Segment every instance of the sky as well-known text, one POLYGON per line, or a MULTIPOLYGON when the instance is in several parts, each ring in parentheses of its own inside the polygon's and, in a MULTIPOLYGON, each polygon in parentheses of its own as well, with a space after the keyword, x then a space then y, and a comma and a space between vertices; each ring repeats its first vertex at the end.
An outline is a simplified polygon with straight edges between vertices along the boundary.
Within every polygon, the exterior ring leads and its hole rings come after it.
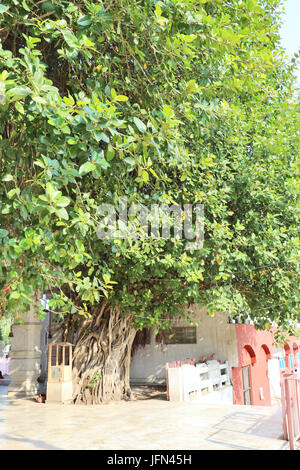
MULTIPOLYGON (((282 45, 290 58, 294 55, 294 53, 300 50, 300 0, 286 0, 284 3, 285 10, 282 14, 282 18, 283 22, 281 30, 282 45)), ((300 87, 300 63, 297 70, 297 82, 300 87)))

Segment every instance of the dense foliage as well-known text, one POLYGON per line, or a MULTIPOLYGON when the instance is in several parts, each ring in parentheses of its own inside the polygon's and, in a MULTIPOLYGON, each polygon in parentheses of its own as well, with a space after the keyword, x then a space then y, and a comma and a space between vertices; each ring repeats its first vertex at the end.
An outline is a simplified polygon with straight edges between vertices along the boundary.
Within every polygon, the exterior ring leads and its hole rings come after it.
POLYGON ((278 0, 106 0, 102 2, 54 0, 9 0, 0 6, 0 199, 0 309, 5 314, 27 308, 34 291, 49 291, 51 298, 50 307, 60 315, 74 314, 74 318, 88 317, 97 313, 104 301, 111 306, 118 305, 124 314, 132 314, 135 327, 162 326, 162 318, 182 312, 182 306, 194 302, 207 306, 209 314, 217 310, 232 315, 243 314, 254 319, 258 326, 268 327, 267 318, 286 328, 299 317, 299 152, 299 107, 293 91, 293 69, 285 61, 279 45, 278 0), (145 239, 137 240, 99 240, 96 234, 98 205, 103 202, 117 204, 119 196, 128 196, 129 203, 158 204, 205 204, 205 240, 202 250, 186 251, 184 240, 145 239))

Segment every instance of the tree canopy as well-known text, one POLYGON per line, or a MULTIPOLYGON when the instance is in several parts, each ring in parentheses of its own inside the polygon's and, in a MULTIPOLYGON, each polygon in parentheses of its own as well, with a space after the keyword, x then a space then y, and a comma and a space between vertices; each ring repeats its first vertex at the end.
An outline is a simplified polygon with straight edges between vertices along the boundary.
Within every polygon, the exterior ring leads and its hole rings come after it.
POLYGON ((293 64, 287 64, 280 46, 278 0, 106 0, 102 2, 53 0, 7 0, 0 8, 0 254, 0 308, 3 315, 27 308, 35 291, 51 292, 50 308, 59 315, 89 318, 99 311, 102 304, 117 305, 124 314, 130 314, 135 328, 162 326, 164 317, 182 313, 182 306, 196 302, 207 307, 208 313, 221 311, 229 315, 248 314, 259 327, 268 327, 270 319, 287 329, 299 318, 299 105, 294 90, 293 64), (202 250, 186 251, 184 240, 143 238, 138 240, 116 239, 99 240, 97 236, 97 207, 103 203, 117 204, 120 196, 126 196, 130 204, 203 204, 205 213, 204 242, 202 250))

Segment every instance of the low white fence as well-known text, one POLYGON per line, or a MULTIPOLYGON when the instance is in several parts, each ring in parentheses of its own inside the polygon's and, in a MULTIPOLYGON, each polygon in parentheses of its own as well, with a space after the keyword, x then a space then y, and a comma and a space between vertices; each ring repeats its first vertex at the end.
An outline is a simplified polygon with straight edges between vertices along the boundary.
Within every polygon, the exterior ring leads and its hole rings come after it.
POLYGON ((166 364, 167 386, 167 399, 171 401, 188 401, 191 399, 199 398, 204 391, 212 392, 225 385, 230 385, 229 367, 228 362, 220 363, 216 360, 207 361, 206 363, 193 364, 193 360, 189 359, 184 361, 178 361, 166 364))

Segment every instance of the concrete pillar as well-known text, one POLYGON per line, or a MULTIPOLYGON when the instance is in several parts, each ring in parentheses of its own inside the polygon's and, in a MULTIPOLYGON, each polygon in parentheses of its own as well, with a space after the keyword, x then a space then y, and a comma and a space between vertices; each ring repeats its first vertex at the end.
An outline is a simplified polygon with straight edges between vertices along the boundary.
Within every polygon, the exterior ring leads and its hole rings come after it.
POLYGON ((11 339, 10 362, 10 368, 9 373, 11 381, 8 391, 8 395, 23 396, 32 396, 39 393, 39 385, 36 379, 40 376, 41 352, 40 347, 42 324, 39 318, 35 316, 33 305, 30 310, 22 315, 22 325, 15 324, 12 326, 13 336, 11 339))
POLYGON ((184 399, 184 393, 183 376, 183 372, 181 367, 176 367, 172 368, 168 368, 168 385, 169 397, 169 401, 183 401, 184 399))

